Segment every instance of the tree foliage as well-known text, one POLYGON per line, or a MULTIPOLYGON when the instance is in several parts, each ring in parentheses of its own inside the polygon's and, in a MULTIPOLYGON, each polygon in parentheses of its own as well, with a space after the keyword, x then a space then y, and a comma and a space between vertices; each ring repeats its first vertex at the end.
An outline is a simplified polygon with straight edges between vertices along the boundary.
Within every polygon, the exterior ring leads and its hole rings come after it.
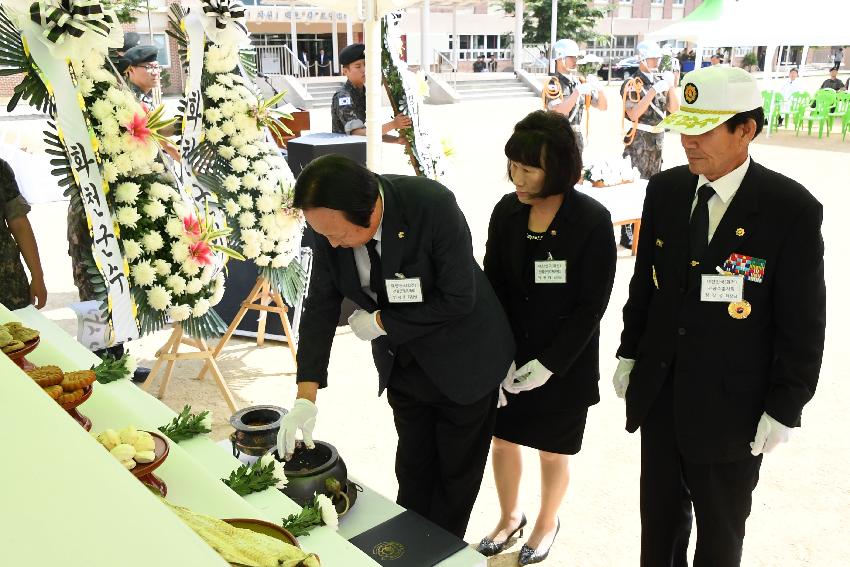
MULTIPOLYGON (((579 43, 597 39, 598 35, 594 30, 595 23, 606 15, 604 11, 594 8, 585 0, 558 0, 557 27, 557 39, 572 39, 579 43)), ((524 3, 523 26, 523 41, 532 44, 549 44, 551 40, 551 21, 552 9, 551 0, 528 0, 524 3)), ((515 11, 515 2, 511 0, 506 0, 501 4, 506 13, 513 15, 515 11)))
POLYGON ((145 0, 106 0, 102 3, 106 8, 110 8, 116 11, 119 22, 123 24, 132 23, 138 19, 139 15, 144 9, 146 4, 145 0))

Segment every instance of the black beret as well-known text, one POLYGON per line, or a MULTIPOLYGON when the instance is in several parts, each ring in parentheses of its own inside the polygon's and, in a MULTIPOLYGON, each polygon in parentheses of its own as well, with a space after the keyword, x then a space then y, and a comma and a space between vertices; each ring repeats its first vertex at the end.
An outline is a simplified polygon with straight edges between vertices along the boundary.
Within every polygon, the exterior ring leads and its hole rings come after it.
POLYGON ((136 32, 124 32, 124 43, 121 51, 126 53, 130 49, 138 45, 140 41, 140 35, 136 32))
POLYGON ((158 53, 158 48, 153 46, 143 45, 139 45, 128 50, 123 57, 127 62, 127 66, 134 66, 146 63, 150 63, 156 61, 158 53))
POLYGON ((361 43, 356 43, 346 46, 339 54, 339 63, 344 66, 365 58, 365 46, 361 43))

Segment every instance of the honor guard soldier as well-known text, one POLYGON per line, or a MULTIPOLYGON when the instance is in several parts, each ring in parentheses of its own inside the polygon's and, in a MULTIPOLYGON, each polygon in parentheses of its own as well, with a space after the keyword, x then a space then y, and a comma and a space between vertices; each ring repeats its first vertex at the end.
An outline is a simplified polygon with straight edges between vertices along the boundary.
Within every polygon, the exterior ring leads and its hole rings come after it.
POLYGON ((762 98, 755 78, 740 68, 713 66, 690 72, 684 77, 682 109, 666 118, 660 126, 679 132, 688 163, 662 172, 650 178, 643 207, 641 236, 626 304, 614 383, 616 394, 626 400, 626 430, 641 431, 640 513, 641 517, 641 567, 676 567, 688 565, 688 543, 694 514, 698 531, 693 567, 739 567, 746 525, 764 454, 788 440, 792 428, 800 427, 802 410, 815 393, 821 366, 825 335, 826 306, 822 205, 800 184, 751 160, 748 149, 765 124, 762 98))
MULTIPOLYGON (((347 81, 333 96, 331 108, 332 132, 353 135, 366 136, 365 47, 361 42, 347 46, 339 54, 339 60, 343 75, 347 76, 347 81)), ((412 123, 411 118, 400 113, 382 126, 383 141, 393 143, 405 144, 405 139, 400 136, 389 135, 388 132, 409 127, 412 123)))
POLYGON ((584 140, 581 130, 581 124, 585 107, 588 102, 593 106, 601 110, 607 110, 607 101, 595 75, 584 77, 579 76, 576 69, 577 59, 580 54, 578 45, 575 41, 568 39, 561 39, 554 44, 552 57, 555 62, 555 75, 550 77, 543 91, 544 108, 566 115, 573 129, 580 152, 584 149, 584 140))
MULTIPOLYGON (((674 84, 675 78, 671 70, 659 74, 658 67, 663 54, 657 43, 651 42, 640 42, 636 48, 640 62, 639 71, 635 77, 623 82, 621 89, 624 106, 624 121, 628 128, 624 138, 625 147, 623 157, 629 156, 633 166, 637 168, 642 178, 647 179, 661 171, 664 133, 658 126, 668 113, 677 112, 679 103, 674 84)), ((632 225, 622 225, 620 245, 631 249, 632 243, 632 225)))

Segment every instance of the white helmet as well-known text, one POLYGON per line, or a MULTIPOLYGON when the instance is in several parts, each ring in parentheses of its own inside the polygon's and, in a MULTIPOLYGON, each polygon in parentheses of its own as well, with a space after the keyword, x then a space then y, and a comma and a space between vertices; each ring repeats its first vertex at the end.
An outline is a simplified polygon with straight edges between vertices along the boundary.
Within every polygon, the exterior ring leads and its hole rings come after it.
POLYGON ((673 49, 672 45, 668 43, 661 47, 661 54, 664 56, 673 56, 673 49))
POLYGON ((636 47, 638 57, 641 62, 651 58, 659 59, 663 55, 661 49, 657 43, 648 41, 644 41, 639 43, 636 47))
POLYGON ((565 57, 577 57, 581 54, 577 43, 570 39, 562 39, 557 41, 553 44, 552 55, 552 59, 555 60, 561 59, 565 57))

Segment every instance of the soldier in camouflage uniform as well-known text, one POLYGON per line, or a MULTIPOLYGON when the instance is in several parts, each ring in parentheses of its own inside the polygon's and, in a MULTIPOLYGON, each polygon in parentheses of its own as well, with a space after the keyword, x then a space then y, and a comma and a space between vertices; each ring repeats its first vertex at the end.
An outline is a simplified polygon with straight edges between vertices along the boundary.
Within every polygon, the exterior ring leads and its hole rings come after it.
MULTIPOLYGON (((339 61, 342 67, 343 74, 347 77, 347 82, 333 95, 331 110, 332 118, 332 132, 366 136, 365 49, 363 44, 352 44, 343 49, 339 55, 339 61)), ((409 127, 412 122, 410 118, 401 113, 382 126, 383 141, 391 143, 405 143, 405 139, 400 136, 388 135, 390 131, 409 127)))
POLYGON ((575 40, 563 39, 556 42, 553 46, 553 57, 556 67, 555 77, 559 82, 561 89, 561 97, 547 102, 546 106, 547 110, 555 111, 567 116, 575 134, 579 151, 582 152, 584 147, 584 138, 581 129, 587 94, 589 95, 591 105, 601 110, 607 110, 607 101, 603 91, 598 86, 598 78, 594 75, 585 78, 585 82, 581 82, 576 72, 577 58, 579 54, 579 49, 575 40))
MULTIPOLYGON (((657 72, 659 61, 662 56, 661 48, 655 42, 641 42, 637 47, 640 63, 640 71, 633 80, 625 81, 621 88, 621 94, 624 98, 624 111, 627 120, 631 122, 634 132, 633 140, 628 134, 624 139, 625 148, 622 157, 629 156, 643 179, 647 179, 661 171, 664 132, 655 132, 655 127, 670 113, 678 110, 679 103, 674 84, 675 80, 672 72, 667 71, 662 75, 657 72)), ((628 248, 632 247, 632 233, 633 225, 622 225, 621 231, 620 245, 628 248)))
POLYGON ((32 304, 41 309, 45 305, 47 294, 37 246, 30 223, 26 217, 31 208, 20 193, 12 170, 5 161, 0 160, 0 211, 2 218, 0 225, 0 303, 10 310, 20 309, 32 304), (32 277, 32 282, 28 281, 21 259, 22 254, 32 277))

